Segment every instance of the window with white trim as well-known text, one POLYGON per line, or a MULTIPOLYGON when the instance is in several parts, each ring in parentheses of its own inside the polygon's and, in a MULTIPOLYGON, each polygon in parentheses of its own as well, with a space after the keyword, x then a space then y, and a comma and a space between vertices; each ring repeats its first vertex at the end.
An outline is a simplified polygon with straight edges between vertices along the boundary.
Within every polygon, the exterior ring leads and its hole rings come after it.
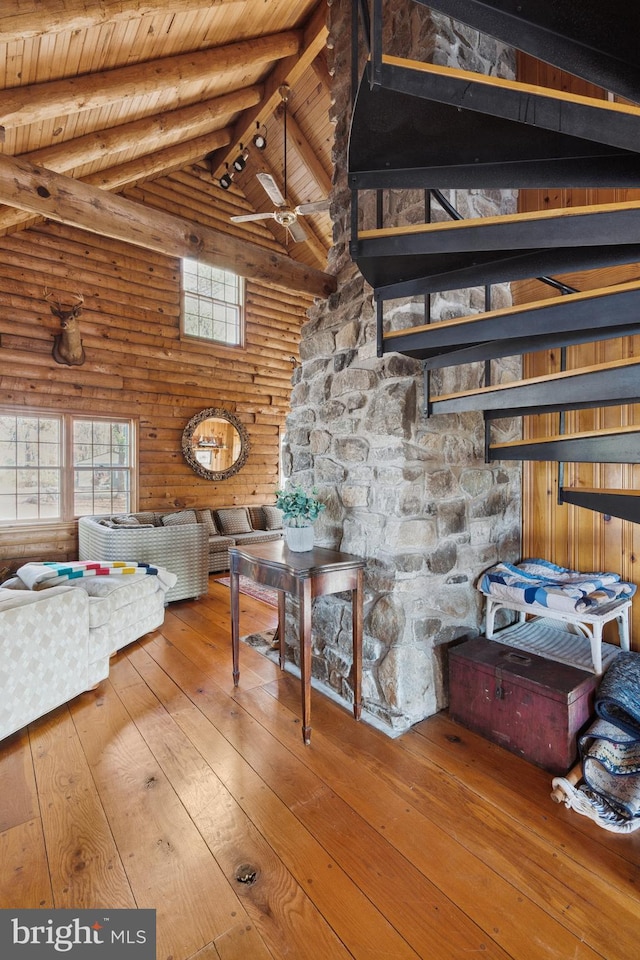
POLYGON ((182 259, 182 331, 185 336, 206 340, 230 346, 239 346, 243 345, 244 303, 244 282, 242 278, 233 273, 190 259, 182 259))
POLYGON ((131 512, 134 506, 135 464, 135 436, 134 421, 125 419, 90 418, 79 415, 5 410, 0 410, 0 523, 16 522, 67 521, 83 515, 131 512))

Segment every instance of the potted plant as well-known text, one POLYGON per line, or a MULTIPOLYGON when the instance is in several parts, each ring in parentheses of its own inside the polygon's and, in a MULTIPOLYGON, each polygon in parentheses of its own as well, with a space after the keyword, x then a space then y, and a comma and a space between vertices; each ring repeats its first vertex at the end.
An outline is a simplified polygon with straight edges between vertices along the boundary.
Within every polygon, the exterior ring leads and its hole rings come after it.
POLYGON ((313 548, 314 540, 313 523, 326 506, 318 499, 318 491, 314 487, 309 494, 300 486, 293 486, 289 490, 276 490, 276 506, 283 511, 283 520, 285 539, 287 545, 292 551, 305 552, 313 548))

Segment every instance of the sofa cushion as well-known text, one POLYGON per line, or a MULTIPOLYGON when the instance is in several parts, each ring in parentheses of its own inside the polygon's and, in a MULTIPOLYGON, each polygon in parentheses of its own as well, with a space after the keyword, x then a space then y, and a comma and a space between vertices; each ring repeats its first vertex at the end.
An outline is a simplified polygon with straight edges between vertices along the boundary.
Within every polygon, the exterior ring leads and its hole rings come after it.
POLYGON ((221 533, 225 536, 233 536, 252 532, 252 528, 247 507, 235 507, 233 508, 224 508, 216 510, 216 518, 220 528, 221 533))
POLYGON ((156 576, 147 576, 139 578, 96 577, 74 581, 73 587, 84 590, 90 597, 89 615, 91 629, 109 623, 115 631, 119 623, 113 620, 117 616, 117 621, 121 620, 123 615, 117 612, 127 607, 131 607, 131 616, 133 616, 133 609, 137 606, 144 608, 146 602, 145 598, 153 596, 160 590, 156 576))
POLYGON ((165 526, 197 524, 196 514, 194 510, 184 510, 176 512, 162 515, 162 525, 165 526))
POLYGON ((235 537, 224 537, 220 535, 210 536, 208 542, 210 551, 217 551, 223 549, 227 549, 235 545, 235 537))
POLYGON ((197 521, 205 525, 209 536, 214 536, 218 535, 218 530, 210 509, 195 510, 196 513, 197 521))
POLYGON ((262 509, 265 521, 265 525, 264 529, 271 531, 274 530, 281 530, 283 527, 283 511, 274 505, 264 505, 262 509))
POLYGON ((248 545, 256 543, 268 542, 280 540, 282 536, 281 531, 266 531, 254 530, 248 533, 235 535, 235 542, 236 546, 248 545))

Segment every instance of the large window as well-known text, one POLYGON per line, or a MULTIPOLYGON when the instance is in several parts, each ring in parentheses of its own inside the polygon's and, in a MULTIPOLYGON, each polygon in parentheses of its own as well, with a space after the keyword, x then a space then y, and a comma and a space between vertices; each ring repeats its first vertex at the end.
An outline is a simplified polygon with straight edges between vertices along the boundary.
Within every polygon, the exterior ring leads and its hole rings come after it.
POLYGON ((244 284, 242 279, 233 273, 207 265, 191 259, 183 259, 182 264, 182 331, 187 336, 202 339, 233 346, 243 345, 243 314, 244 284))
POLYGON ((133 507, 134 469, 134 424, 128 420, 95 419, 67 414, 24 413, 0 410, 0 522, 66 520, 82 515, 129 512, 133 507))

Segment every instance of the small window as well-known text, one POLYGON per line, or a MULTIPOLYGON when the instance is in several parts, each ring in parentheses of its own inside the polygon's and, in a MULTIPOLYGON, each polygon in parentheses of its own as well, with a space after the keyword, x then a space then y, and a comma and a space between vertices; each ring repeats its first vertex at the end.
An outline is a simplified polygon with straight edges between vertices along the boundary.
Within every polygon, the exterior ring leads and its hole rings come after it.
POLYGON ((185 336, 207 340, 231 346, 240 346, 243 342, 243 315, 244 283, 242 278, 233 273, 190 259, 183 259, 182 264, 182 329, 185 336))
POLYGON ((70 414, 19 413, 0 410, 0 522, 68 521, 82 515, 129 512, 133 509, 134 467, 134 426, 131 420, 90 419, 70 414))

